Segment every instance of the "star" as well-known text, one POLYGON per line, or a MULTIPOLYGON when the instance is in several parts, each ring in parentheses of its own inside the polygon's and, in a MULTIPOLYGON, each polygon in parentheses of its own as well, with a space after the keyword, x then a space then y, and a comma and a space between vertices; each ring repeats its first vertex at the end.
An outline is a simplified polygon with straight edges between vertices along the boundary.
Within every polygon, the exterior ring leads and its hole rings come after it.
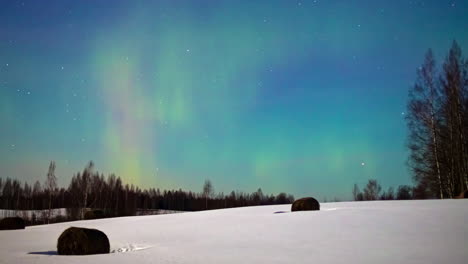
POLYGON ((362 161, 361 166, 365 166, 365 163, 363 162, 362 161))
POLYGON ((186 52, 190 52, 190 49, 187 49, 186 52))
POLYGON ((64 70, 64 66, 63 67, 62 65, 61 70, 64 70))

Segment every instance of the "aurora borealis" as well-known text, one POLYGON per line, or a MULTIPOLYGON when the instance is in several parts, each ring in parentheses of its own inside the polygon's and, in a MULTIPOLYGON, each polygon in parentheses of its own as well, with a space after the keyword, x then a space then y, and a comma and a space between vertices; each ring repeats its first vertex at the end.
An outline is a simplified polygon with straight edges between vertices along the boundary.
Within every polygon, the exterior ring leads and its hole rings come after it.
POLYGON ((408 89, 414 81, 416 69, 422 62, 425 51, 430 47, 441 61, 455 38, 464 52, 468 53, 468 1, 458 1, 203 1, 1 1, 0 13, 0 177, 13 177, 25 181, 45 180, 49 160, 56 160, 59 185, 67 185, 73 173, 82 170, 88 161, 93 160, 98 170, 106 175, 112 173, 142 187, 178 188, 200 191, 205 178, 211 179, 216 191, 228 193, 232 190, 253 191, 261 187, 265 193, 289 192, 297 196, 312 194, 318 197, 350 199, 353 183, 363 184, 370 178, 376 178, 385 187, 412 183, 405 162, 407 158, 405 113, 408 89))

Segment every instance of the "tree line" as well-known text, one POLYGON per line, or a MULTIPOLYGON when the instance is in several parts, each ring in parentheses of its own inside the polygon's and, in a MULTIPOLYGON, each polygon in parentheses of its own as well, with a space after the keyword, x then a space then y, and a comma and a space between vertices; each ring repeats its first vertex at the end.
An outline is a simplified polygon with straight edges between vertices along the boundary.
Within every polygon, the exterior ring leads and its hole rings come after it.
POLYGON ((23 184, 15 179, 8 178, 4 179, 0 178, 0 205, 2 209, 21 210, 49 210, 48 219, 53 220, 50 213, 53 208, 67 208, 67 220, 83 219, 85 211, 91 208, 102 210, 107 217, 123 216, 131 216, 136 214, 137 210, 153 210, 157 209, 183 211, 195 211, 259 205, 288 204, 294 202, 294 198, 291 194, 282 193, 275 195, 264 194, 260 188, 252 193, 233 191, 229 194, 215 193, 214 188, 210 180, 206 181, 201 192, 178 190, 161 190, 157 188, 142 189, 132 184, 125 184, 120 177, 112 174, 106 177, 95 170, 93 162, 89 163, 82 172, 78 172, 71 178, 71 182, 67 188, 57 186, 57 180, 55 174, 55 163, 51 161, 45 183, 38 181, 31 185, 26 182, 23 184))
POLYGON ((408 185, 399 185, 396 191, 393 187, 389 187, 386 191, 382 191, 382 188, 378 181, 374 179, 369 179, 366 185, 364 187, 362 192, 358 185, 354 184, 352 192, 354 201, 359 201, 385 200, 403 200, 418 199, 418 190, 408 185))
POLYGON ((408 164, 420 198, 453 198, 468 190, 468 60, 463 57, 461 47, 454 41, 440 68, 436 63, 433 53, 429 48, 426 54, 422 66, 418 68, 416 82, 410 89, 407 114, 406 119, 409 132, 408 141, 409 154, 408 164))

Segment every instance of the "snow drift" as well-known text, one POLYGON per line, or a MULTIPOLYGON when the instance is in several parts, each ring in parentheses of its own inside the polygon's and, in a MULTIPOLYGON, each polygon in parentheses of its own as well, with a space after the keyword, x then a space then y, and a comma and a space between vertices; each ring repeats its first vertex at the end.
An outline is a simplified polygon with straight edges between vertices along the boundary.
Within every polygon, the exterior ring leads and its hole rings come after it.
POLYGON ((290 205, 250 207, 168 215, 128 217, 71 222, 29 227, 24 230, 0 231, 0 263, 7 263, 210 263, 386 263, 446 263, 457 264, 468 263, 467 243, 468 239, 468 200, 429 200, 427 201, 394 201, 323 203, 320 211, 290 212, 290 205), (60 233, 70 226, 95 228, 105 232, 110 241, 112 254, 83 256, 56 256, 56 243, 60 233), (278 210, 287 212, 278 214, 278 210))

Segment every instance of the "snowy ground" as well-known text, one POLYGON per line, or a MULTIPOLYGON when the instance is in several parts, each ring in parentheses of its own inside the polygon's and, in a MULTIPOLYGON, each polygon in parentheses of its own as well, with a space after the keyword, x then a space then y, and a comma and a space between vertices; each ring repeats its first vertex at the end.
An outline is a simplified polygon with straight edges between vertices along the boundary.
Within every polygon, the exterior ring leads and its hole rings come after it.
POLYGON ((73 222, 27 227, 26 230, 0 231, 0 263, 172 263, 338 263, 424 263, 468 264, 468 200, 436 200, 434 201, 408 201, 324 203, 321 211, 297 212, 291 213, 289 205, 253 207, 178 214, 130 217, 73 222), (109 237, 113 254, 86 256, 56 256, 56 241, 61 232, 70 226, 79 226, 99 229, 105 232, 109 237), (288 211, 285 213, 274 213, 278 211, 288 211))

